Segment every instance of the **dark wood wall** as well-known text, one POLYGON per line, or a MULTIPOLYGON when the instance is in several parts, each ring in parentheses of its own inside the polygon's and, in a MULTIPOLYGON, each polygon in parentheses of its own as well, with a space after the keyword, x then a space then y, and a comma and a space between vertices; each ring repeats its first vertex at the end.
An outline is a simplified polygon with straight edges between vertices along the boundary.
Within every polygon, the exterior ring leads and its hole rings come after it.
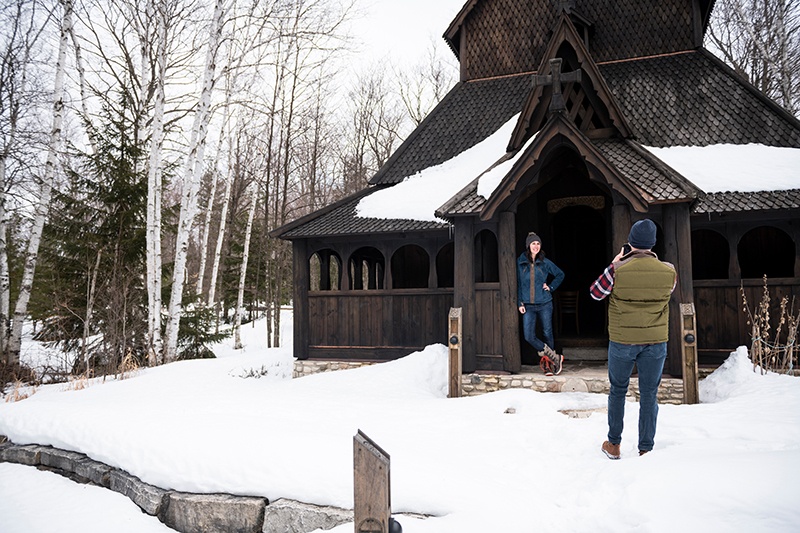
MULTIPOLYGON (((710 362, 718 362, 741 345, 751 346, 751 330, 744 312, 741 287, 743 287, 750 311, 755 313, 763 295, 763 281, 756 279, 744 280, 695 280, 694 291, 697 327, 698 351, 710 362)), ((780 310, 780 301, 783 296, 787 296, 790 307, 794 297, 794 314, 800 312, 800 278, 768 279, 772 331, 774 335, 780 310)), ((786 331, 785 325, 783 329, 784 335, 786 331)))
POLYGON ((436 342, 447 344, 448 315, 453 301, 453 289, 401 289, 403 290, 341 291, 313 291, 308 293, 309 339, 309 356, 349 359, 360 358, 384 360, 398 357, 436 342))

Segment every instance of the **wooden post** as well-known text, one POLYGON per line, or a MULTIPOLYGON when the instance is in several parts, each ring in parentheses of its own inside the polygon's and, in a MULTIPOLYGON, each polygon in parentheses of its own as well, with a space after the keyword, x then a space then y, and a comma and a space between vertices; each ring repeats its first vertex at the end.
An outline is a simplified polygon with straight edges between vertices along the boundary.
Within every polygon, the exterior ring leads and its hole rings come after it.
POLYGON ((498 253, 500 284, 500 324, 501 346, 505 371, 516 373, 521 372, 521 355, 519 337, 519 317, 517 301, 517 285, 515 231, 515 215, 511 211, 500 212, 498 228, 498 253))
POLYGON ((390 456, 359 429, 354 438, 354 517, 355 533, 390 533, 391 512, 390 493, 390 456))
POLYGON ((448 336, 449 348, 449 387, 448 398, 461 398, 462 353, 461 341, 462 337, 462 309, 460 308, 451 308, 449 314, 449 332, 448 336))
POLYGON ((308 293, 310 274, 307 242, 303 239, 292 240, 293 250, 293 296, 294 310, 293 330, 294 356, 299 360, 304 360, 308 358, 308 347, 310 343, 310 326, 308 293))
POLYGON ((693 303, 680 303, 682 338, 681 336, 682 350, 683 376, 684 390, 684 403, 689 404, 694 404, 699 403, 697 351, 696 344, 696 326, 695 309, 693 303))

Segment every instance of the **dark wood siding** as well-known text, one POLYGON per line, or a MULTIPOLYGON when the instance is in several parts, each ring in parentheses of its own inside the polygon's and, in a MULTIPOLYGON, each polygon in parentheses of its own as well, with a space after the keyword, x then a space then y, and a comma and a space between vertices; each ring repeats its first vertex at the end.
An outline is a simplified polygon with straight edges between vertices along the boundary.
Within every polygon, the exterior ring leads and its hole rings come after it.
POLYGON ((324 291, 309 292, 309 356, 314 357, 335 357, 343 359, 391 359, 434 343, 447 343, 448 314, 453 302, 453 291, 449 289, 406 289, 338 292, 324 291))
MULTIPOLYGON (((694 294, 697 328, 698 348, 701 354, 716 355, 723 357, 741 345, 750 346, 750 328, 747 324, 745 314, 742 309, 742 297, 739 283, 743 284, 749 307, 754 313, 762 297, 763 291, 763 280, 747 279, 741 282, 737 280, 694 280, 694 294)), ((768 280, 771 302, 771 323, 774 327, 778 320, 780 300, 784 295, 789 297, 789 306, 794 296, 795 314, 800 306, 800 278, 776 278, 768 280)))
POLYGON ((476 342, 478 355, 501 355, 503 352, 501 339, 500 292, 499 283, 481 283, 476 285, 476 342))

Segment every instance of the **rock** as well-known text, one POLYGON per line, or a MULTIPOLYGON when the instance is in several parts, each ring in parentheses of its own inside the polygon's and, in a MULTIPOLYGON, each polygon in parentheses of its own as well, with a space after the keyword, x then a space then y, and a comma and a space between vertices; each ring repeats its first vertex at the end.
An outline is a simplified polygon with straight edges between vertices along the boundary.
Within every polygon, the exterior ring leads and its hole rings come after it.
POLYGON ((165 502, 165 497, 168 493, 163 489, 143 482, 138 478, 120 470, 113 470, 110 474, 110 481, 109 488, 114 491, 126 496, 139 506, 146 513, 154 516, 158 516, 162 510, 165 502))
POLYGON ((173 492, 168 495, 166 508, 159 517, 167 526, 183 533, 261 533, 267 501, 263 498, 249 497, 240 497, 224 494, 194 494, 173 492))
POLYGON ((327 530, 353 520, 353 511, 334 507, 312 505, 287 499, 279 499, 267 506, 264 518, 263 533, 307 533, 318 529, 327 530))

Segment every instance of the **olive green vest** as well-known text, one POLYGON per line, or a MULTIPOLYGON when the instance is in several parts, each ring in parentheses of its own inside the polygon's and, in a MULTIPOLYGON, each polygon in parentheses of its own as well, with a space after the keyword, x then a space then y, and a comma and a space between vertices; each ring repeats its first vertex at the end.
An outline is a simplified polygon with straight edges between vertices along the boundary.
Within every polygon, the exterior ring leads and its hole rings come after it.
POLYGON ((614 284, 609 301, 609 337, 611 341, 624 344, 650 344, 667 342, 669 329, 669 300, 676 278, 676 272, 671 264, 658 260, 654 253, 638 253, 632 257, 614 264, 614 284))

